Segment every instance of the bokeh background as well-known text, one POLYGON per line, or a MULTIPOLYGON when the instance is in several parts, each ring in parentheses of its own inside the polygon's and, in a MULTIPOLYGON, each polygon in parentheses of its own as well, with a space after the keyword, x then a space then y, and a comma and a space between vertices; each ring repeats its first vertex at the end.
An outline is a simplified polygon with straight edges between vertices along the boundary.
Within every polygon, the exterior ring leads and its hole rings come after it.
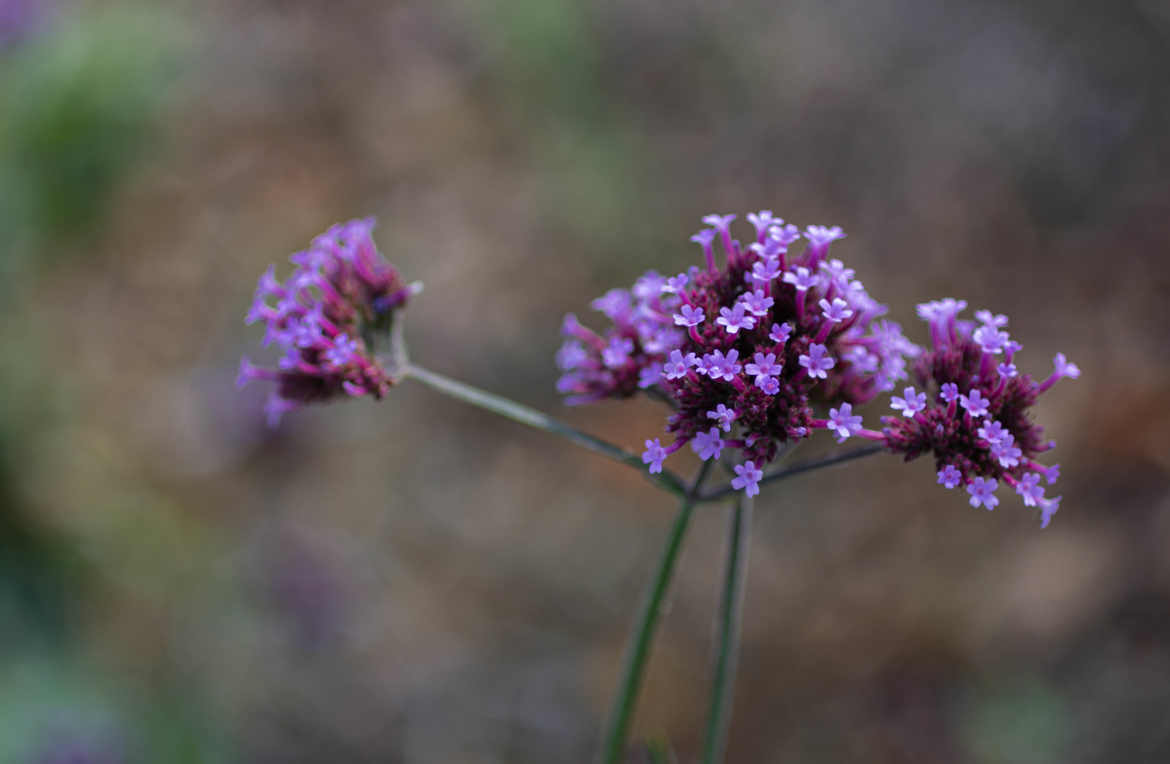
MULTIPOLYGON (((798 223, 842 224, 850 236, 834 248, 914 338, 925 339, 913 304, 950 294, 1010 315, 1025 372, 1045 375, 1057 350, 1079 363, 1082 379, 1059 384, 1037 407, 1064 469, 1062 509, 1048 530, 1011 497, 989 515, 934 485, 931 465, 881 457, 794 480, 757 502, 730 762, 1167 762, 1170 752, 1170 7, 1157 0, 833 1, 565 0, 216 0, 182 4, 0 0, 0 762, 452 762, 585 762, 594 750, 627 633, 675 507, 633 472, 407 383, 379 405, 359 401, 296 413, 274 432, 263 425, 261 386, 233 388, 239 355, 259 355, 260 329, 242 324, 257 275, 339 219, 376 214, 382 252, 427 291, 409 309, 408 338, 419 363, 521 399, 632 449, 661 430, 663 411, 647 400, 565 410, 552 389, 560 315, 651 267, 673 274, 694 261, 701 214, 769 208, 798 223)), ((701 742, 727 508, 705 507, 692 527, 637 717, 636 738, 691 762, 701 742)))

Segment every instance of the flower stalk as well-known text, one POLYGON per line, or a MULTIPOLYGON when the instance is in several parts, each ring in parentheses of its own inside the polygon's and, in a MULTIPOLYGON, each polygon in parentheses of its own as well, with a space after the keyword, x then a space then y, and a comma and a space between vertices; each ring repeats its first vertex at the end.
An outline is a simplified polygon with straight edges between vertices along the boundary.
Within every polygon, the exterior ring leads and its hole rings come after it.
POLYGON ((753 499, 741 493, 732 507, 729 523, 728 546, 718 619, 717 650, 711 691, 703 759, 704 764, 713 764, 722 760, 725 752, 734 694, 734 681, 739 648, 740 629, 747 572, 749 540, 753 499))
POLYGON ((671 582, 678 558, 700 491, 713 463, 707 460, 702 466, 682 501, 670 531, 628 647, 620 681, 604 736, 600 759, 605 764, 617 764, 624 759, 629 730, 638 694, 642 684, 648 657, 665 596, 671 582))
POLYGON ((649 474, 639 456, 606 441, 578 430, 539 411, 506 398, 477 388, 413 364, 405 369, 405 378, 414 379, 437 391, 462 401, 502 416, 513 421, 562 437, 584 448, 636 469, 657 485, 679 497, 689 496, 682 479, 668 470, 656 474, 649 474))

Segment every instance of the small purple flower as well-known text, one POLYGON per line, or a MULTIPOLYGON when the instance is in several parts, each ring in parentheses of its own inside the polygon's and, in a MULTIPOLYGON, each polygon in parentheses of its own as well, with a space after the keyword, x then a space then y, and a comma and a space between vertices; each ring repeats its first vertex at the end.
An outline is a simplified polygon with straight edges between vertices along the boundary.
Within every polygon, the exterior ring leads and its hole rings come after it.
POLYGON ((755 227, 758 236, 762 236, 771 226, 783 224, 783 220, 779 218, 774 217, 771 210, 762 210, 757 213, 747 213, 747 220, 755 227))
POLYGON ((960 396, 959 403, 967 412, 970 416, 978 418, 984 417, 988 415, 989 400, 983 396, 978 389, 972 389, 969 394, 960 396))
POLYGON ((977 508, 982 505, 990 511, 1000 502, 994 493, 998 486, 998 482, 991 478, 976 477, 966 488, 971 497, 970 502, 971 506, 977 508))
POLYGON ((683 273, 666 279, 662 286, 662 292, 676 294, 683 292, 687 287, 689 280, 688 274, 683 273))
POLYGON ((738 217, 734 214, 721 215, 717 214, 710 214, 702 218, 703 223, 710 226, 723 234, 728 231, 731 223, 738 217))
POLYGON ((995 458, 1001 467, 1008 468, 1014 467, 1020 463, 1020 458, 1022 455, 1022 450, 1014 444, 1013 439, 1003 439, 991 446, 990 451, 993 458, 995 458))
POLYGON ((829 413, 829 427, 837 436, 837 442, 842 443, 848 438, 862 429, 862 417, 858 415, 852 415, 852 405, 846 402, 841 404, 840 408, 830 408, 829 413))
POLYGON ((854 312, 845 300, 838 298, 834 298, 831 303, 826 299, 821 299, 818 303, 822 310, 822 314, 825 319, 830 322, 835 323, 843 321, 853 316, 854 312))
MULTIPOLYGON (((853 280, 855 273, 854 269, 846 268, 840 259, 833 259, 819 263, 819 267, 831 280, 846 284, 853 280)), ((860 282, 856 282, 860 287, 860 282)))
POLYGON ((713 458, 717 459, 720 455, 725 445, 724 441, 719 437, 719 428, 713 427, 706 433, 700 432, 696 434, 691 443, 692 448, 701 459, 705 461, 713 458))
POLYGON ((358 340, 350 339, 344 332, 333 339, 333 345, 326 350, 323 355, 326 361, 336 369, 346 366, 362 351, 358 340))
POLYGON ((735 465, 733 468, 737 476, 731 480, 731 486, 737 490, 743 490, 748 497, 752 497, 759 494, 759 488, 758 483, 763 478, 763 474, 762 470, 758 469, 753 461, 750 460, 741 465, 735 465))
POLYGON ((738 350, 730 349, 725 356, 722 351, 716 350, 711 354, 703 357, 707 367, 707 375, 712 379, 731 382, 741 371, 742 367, 738 362, 738 350))
POLYGON ((651 387, 659 383, 662 378, 662 371, 661 367, 655 364, 650 364, 639 369, 638 376, 638 388, 645 389, 651 387))
POLYGON ((715 410, 706 412, 706 418, 716 420, 716 424, 725 432, 730 432, 733 423, 737 416, 736 412, 724 404, 720 403, 715 410))
POLYGON ((1040 502, 1042 519, 1041 528, 1046 528, 1050 522, 1053 515, 1058 511, 1061 499, 1059 496, 1049 499, 1045 499, 1040 502))
POLYGON ((945 383, 941 386, 940 395, 941 399, 948 404, 957 401, 960 397, 960 396, 957 384, 953 383, 945 383))
POLYGON ((763 291, 758 289, 754 291, 746 293, 741 297, 741 303, 747 311, 758 317, 763 317, 774 304, 774 300, 771 296, 766 296, 763 291))
POLYGON ((607 346, 603 349, 601 354, 603 362, 607 367, 612 369, 621 367, 628 361, 630 356, 634 350, 634 344, 631 339, 618 336, 611 338, 607 346))
POLYGON ((997 371, 1001 376, 1009 379, 1018 376, 1018 371, 1016 366, 1014 363, 1005 362, 998 364, 997 371))
POLYGON ((962 478, 962 474, 955 466, 947 464, 943 469, 938 472, 938 483, 949 489, 953 489, 959 485, 962 478))
POLYGON ((698 361, 695 354, 691 352, 684 355, 680 350, 676 349, 671 352, 668 362, 664 363, 663 372, 665 378, 670 380, 679 379, 686 376, 689 368, 697 365, 698 361))
POLYGON ((631 308, 631 295, 629 291, 615 288, 610 290, 603 296, 595 299, 591 303, 592 308, 602 313, 612 320, 618 320, 628 314, 631 308))
POLYGON ((768 376, 758 376, 755 381, 755 385, 766 394, 771 396, 778 394, 780 387, 780 382, 776 377, 768 376))
POLYGON ((999 421, 995 420, 986 421, 977 429, 977 435, 988 442, 989 447, 1005 441, 1009 443, 1013 441, 1014 437, 1003 426, 999 421))
POLYGON ((656 438, 652 440, 645 440, 646 451, 642 455, 643 463, 649 465, 649 472, 652 474, 657 474, 662 472, 664 460, 668 457, 667 451, 661 445, 660 440, 656 438))
POLYGON ((797 266, 793 271, 789 271, 784 274, 783 281, 792 285, 799 291, 806 291, 811 288, 816 286, 818 282, 818 278, 810 272, 808 268, 801 266, 797 266))
POLYGON ((893 396, 891 400, 891 408, 901 412, 904 417, 912 417, 917 413, 924 410, 927 404, 927 398, 926 393, 917 393, 913 387, 906 387, 904 390, 904 397, 893 396))
POLYGON ((753 329, 756 323, 756 318, 746 314, 745 308, 742 303, 738 303, 732 308, 720 307, 720 317, 716 319, 716 323, 723 326, 725 330, 728 334, 734 335, 738 333, 740 329, 753 329))
POLYGON ((1007 325, 1008 321, 1008 317, 1002 314, 994 315, 989 310, 977 310, 975 314, 976 319, 982 324, 996 328, 1000 328, 1007 325))
POLYGON ((759 284, 771 282, 781 274, 782 270, 779 260, 774 258, 766 258, 753 264, 750 276, 751 280, 759 284))
POLYGON ((793 330, 793 326, 787 322, 782 324, 773 324, 769 336, 772 341, 782 345, 786 343, 793 330))
POLYGON ((713 229, 704 229, 690 237, 690 241, 700 244, 705 250, 709 249, 717 234, 713 229))
POLYGON ((702 308, 694 307, 687 305, 681 305, 679 314, 674 314, 673 319, 675 325, 691 327, 697 326, 705 320, 705 315, 702 308))
POLYGON ((833 368, 836 363, 835 359, 828 353, 827 348, 822 344, 814 343, 809 346, 809 354, 802 354, 798 357, 798 361, 801 366, 806 368, 810 377, 823 379, 827 378, 827 370, 833 368))
POLYGON ((1054 372, 1056 376, 1063 378, 1077 379, 1080 375, 1080 371, 1076 364, 1069 362, 1063 353, 1057 353, 1054 359, 1054 372))
POLYGON ((646 272, 643 276, 636 281, 631 291, 634 297, 641 300, 646 300, 657 297, 661 294, 666 283, 666 279, 656 271, 652 270, 646 272))
POLYGON ((1037 473, 1027 473, 1019 479, 1016 485, 1016 492, 1022 499, 1026 506, 1037 506, 1040 502, 1044 500, 1044 488, 1040 485, 1041 475, 1037 473))
POLYGON ((1002 353, 1006 344, 1011 339, 1008 334, 991 325, 984 325, 974 330, 972 335, 972 339, 981 346, 984 351, 993 354, 998 354, 1002 353))
POLYGON ((783 246, 787 247, 800 238, 800 232, 798 226, 791 224, 781 226, 776 224, 770 228, 768 234, 770 239, 775 240, 783 246))
POLYGON ((556 362, 558 367, 563 371, 569 371, 577 368, 583 364, 588 358, 588 354, 578 340, 566 340, 556 354, 556 362))
POLYGON ((753 362, 746 364, 744 368, 747 374, 754 377, 779 375, 782 370, 782 365, 777 363, 775 354, 758 352, 754 354, 753 362))
POLYGON ((836 226, 831 227, 819 226, 807 226, 804 236, 815 246, 823 246, 846 236, 840 227, 836 226))

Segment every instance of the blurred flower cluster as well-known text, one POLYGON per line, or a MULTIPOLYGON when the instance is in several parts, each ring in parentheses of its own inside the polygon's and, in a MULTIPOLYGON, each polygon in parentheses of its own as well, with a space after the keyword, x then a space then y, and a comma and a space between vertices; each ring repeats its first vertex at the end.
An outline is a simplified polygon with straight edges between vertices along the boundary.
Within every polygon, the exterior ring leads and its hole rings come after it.
POLYGON ((286 351, 275 370, 257 367, 246 358, 241 361, 238 385, 257 379, 276 382, 277 388, 269 399, 266 409, 270 424, 275 425, 284 413, 308 403, 321 402, 343 395, 381 398, 395 381, 373 353, 376 336, 388 332, 396 313, 421 286, 402 282, 396 269, 380 256, 372 239, 373 219, 364 219, 338 224, 313 240, 309 248, 289 257, 296 267, 283 285, 276 279, 274 266, 262 275, 246 320, 250 323, 263 321, 267 328, 263 344, 275 342, 286 351))

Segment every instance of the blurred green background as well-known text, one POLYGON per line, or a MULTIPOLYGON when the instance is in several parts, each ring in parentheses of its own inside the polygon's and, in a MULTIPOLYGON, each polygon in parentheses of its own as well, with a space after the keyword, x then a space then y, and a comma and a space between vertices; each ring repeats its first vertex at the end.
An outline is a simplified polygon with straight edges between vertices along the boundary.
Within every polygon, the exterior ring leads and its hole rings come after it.
MULTIPOLYGON (((850 237, 833 248, 918 340, 914 303, 952 294, 1011 316, 1024 371, 1045 375, 1057 350, 1079 363, 1083 378, 1058 385, 1037 407, 1064 469, 1062 509, 1048 530, 1012 498, 991 515, 936 487, 931 466, 883 457, 792 481, 757 504, 729 762, 1161 762, 1170 760, 1170 14, 1162 2, 1057 2, 574 0, 239 0, 165 4, 0 0, 0 710, 0 763, 584 762, 592 755, 634 613, 674 507, 635 473, 406 383, 379 405, 359 401, 292 414, 277 432, 263 426, 261 386, 233 389, 239 355, 256 355, 262 330, 242 325, 257 275, 339 219, 377 214, 379 246, 406 276, 428 286, 409 311, 408 336, 418 362, 534 404, 632 449, 661 430, 663 411, 645 400, 566 411, 553 391, 559 316, 651 267, 674 274, 697 260, 690 237, 703 213, 770 209, 799 223, 842 224, 850 237)), ((708 506, 692 527, 637 719, 636 737, 693 761, 700 743, 727 510, 708 506)))

